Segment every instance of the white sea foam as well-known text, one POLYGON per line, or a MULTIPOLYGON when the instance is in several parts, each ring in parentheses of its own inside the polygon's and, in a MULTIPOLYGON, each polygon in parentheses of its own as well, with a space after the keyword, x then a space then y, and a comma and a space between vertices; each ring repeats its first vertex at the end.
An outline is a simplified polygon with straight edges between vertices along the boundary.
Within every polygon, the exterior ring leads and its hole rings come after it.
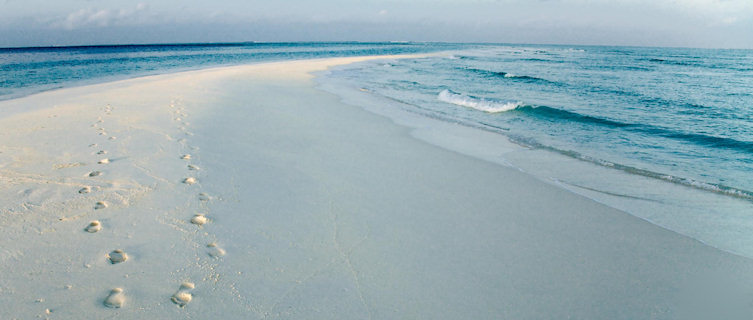
POLYGON ((492 101, 470 97, 465 95, 452 92, 448 90, 444 90, 438 94, 438 99, 441 101, 457 105, 471 108, 490 113, 498 113, 513 110, 523 105, 523 102, 500 102, 492 101))

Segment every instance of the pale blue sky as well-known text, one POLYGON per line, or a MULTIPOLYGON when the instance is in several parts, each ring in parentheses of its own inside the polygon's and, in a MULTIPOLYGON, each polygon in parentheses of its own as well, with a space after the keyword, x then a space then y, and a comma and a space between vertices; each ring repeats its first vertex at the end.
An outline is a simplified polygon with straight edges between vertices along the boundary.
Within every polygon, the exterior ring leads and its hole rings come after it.
POLYGON ((116 0, 0 0, 0 46, 74 45, 79 44, 206 42, 237 41, 334 41, 345 40, 368 41, 403 40, 420 41, 541 43, 753 48, 753 0, 433 0, 366 0, 362 1, 330 0, 311 1, 295 0, 262 1, 256 0, 233 0, 211 1, 184 0, 138 1, 116 0))

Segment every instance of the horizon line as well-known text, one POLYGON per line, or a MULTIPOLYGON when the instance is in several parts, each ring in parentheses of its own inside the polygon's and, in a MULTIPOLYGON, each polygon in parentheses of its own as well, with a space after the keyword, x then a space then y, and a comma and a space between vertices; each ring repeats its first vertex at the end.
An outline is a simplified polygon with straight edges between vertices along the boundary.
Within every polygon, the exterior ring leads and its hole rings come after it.
POLYGON ((0 50, 48 50, 82 48, 103 48, 126 47, 145 47, 152 46, 175 47, 190 47, 194 46, 203 47, 226 47, 256 45, 307 44, 381 44, 404 45, 415 44, 482 45, 521 45, 544 46, 565 46, 588 47, 610 47, 633 48, 656 48, 679 49, 722 50, 753 50, 753 48, 738 48, 704 47, 668 46, 634 45, 583 44, 565 43, 525 43, 503 42, 459 42, 437 41, 365 41, 354 40, 334 41, 249 41, 188 42, 143 43, 101 44, 57 45, 21 46, 0 47, 0 50))

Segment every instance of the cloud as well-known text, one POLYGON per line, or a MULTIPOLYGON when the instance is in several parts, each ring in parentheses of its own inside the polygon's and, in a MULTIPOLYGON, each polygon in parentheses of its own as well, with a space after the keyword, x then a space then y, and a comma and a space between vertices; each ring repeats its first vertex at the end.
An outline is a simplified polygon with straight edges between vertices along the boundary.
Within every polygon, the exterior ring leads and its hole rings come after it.
POLYGON ((686 46, 753 47, 753 0, 416 0, 412 1, 368 0, 355 4, 346 0, 330 0, 323 3, 305 0, 265 1, 232 0, 216 2, 193 0, 153 1, 148 5, 122 1, 87 1, 89 7, 70 7, 71 3, 82 3, 88 0, 60 0, 46 10, 30 11, 49 0, 0 0, 20 4, 0 13, 0 46, 63 44, 232 41, 397 40, 601 44, 686 46))
POLYGON ((53 19, 49 25, 54 28, 70 30, 89 27, 124 26, 142 24, 149 21, 153 16, 149 11, 149 6, 143 3, 139 3, 134 8, 126 9, 95 9, 89 8, 76 11, 69 14, 64 18, 60 19, 53 19))

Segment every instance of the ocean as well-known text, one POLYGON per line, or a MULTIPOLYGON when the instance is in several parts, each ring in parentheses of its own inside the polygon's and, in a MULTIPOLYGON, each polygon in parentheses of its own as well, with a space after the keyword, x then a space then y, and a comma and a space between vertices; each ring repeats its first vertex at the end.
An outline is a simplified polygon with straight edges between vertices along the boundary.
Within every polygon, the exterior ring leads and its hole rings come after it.
POLYGON ((431 59, 401 60, 381 65, 349 70, 354 80, 363 79, 363 87, 375 93, 415 106, 417 111, 437 118, 466 123, 505 135, 524 145, 546 149, 603 165, 674 182, 753 200, 753 77, 753 51, 600 47, 491 46, 431 59))
POLYGON ((321 77, 322 82, 339 83, 412 116, 479 129, 509 139, 519 150, 501 156, 500 163, 511 166, 590 198, 727 251, 753 257, 753 50, 495 44, 397 43, 248 43, 22 48, 0 48, 0 101, 49 90, 162 73, 267 61, 381 54, 436 53, 427 57, 362 63, 336 68, 321 77))
POLYGON ((0 48, 0 101, 47 90, 163 73, 257 62, 349 56, 416 53, 455 48, 459 46, 450 44, 376 43, 354 43, 348 42, 326 43, 252 43, 177 44, 153 45, 125 45, 17 48, 0 48))

